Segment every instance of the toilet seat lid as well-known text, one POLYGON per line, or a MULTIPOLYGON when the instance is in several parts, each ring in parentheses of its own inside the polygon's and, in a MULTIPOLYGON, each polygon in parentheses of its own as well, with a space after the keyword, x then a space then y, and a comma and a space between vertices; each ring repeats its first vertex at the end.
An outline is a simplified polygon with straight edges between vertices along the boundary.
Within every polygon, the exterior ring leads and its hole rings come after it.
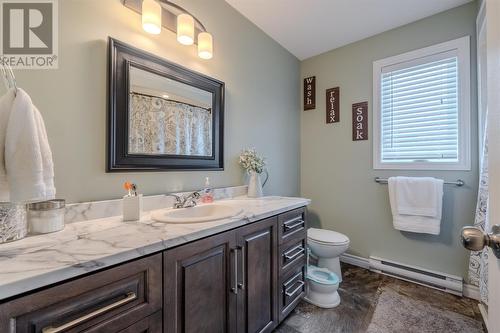
POLYGON ((308 279, 316 282, 321 284, 332 285, 339 284, 339 279, 337 275, 329 270, 325 268, 321 268, 316 266, 310 265, 307 268, 307 277, 308 279))
POLYGON ((307 235, 310 240, 322 243, 334 244, 347 243, 349 242, 349 238, 345 235, 331 230, 323 229, 311 228, 307 230, 307 235))

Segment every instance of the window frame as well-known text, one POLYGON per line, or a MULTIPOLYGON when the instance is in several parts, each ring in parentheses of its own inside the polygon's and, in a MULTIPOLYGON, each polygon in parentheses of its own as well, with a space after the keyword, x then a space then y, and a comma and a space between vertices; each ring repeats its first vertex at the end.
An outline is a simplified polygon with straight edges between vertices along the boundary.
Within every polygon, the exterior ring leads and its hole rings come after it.
POLYGON ((471 137, 470 133, 471 129, 471 98, 470 75, 470 36, 464 36, 464 37, 397 55, 382 59, 373 62, 373 134, 373 169, 410 170, 471 170, 471 137), (384 68, 390 67, 409 62, 411 67, 422 58, 432 57, 444 53, 449 53, 454 51, 457 57, 458 73, 458 91, 459 95, 458 100, 458 125, 459 129, 458 138, 458 162, 383 162, 381 159, 381 137, 382 133, 381 126, 381 77, 384 68))

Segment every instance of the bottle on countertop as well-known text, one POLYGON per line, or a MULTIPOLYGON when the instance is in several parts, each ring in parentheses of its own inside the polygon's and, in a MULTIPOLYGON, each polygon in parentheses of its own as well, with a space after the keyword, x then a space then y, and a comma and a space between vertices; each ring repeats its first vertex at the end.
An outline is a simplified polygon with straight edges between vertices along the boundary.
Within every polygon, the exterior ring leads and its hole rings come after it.
POLYGON ((214 197, 212 188, 210 186, 210 182, 209 177, 206 177, 205 180, 205 187, 202 192, 201 198, 201 202, 204 203, 211 203, 214 201, 214 197))

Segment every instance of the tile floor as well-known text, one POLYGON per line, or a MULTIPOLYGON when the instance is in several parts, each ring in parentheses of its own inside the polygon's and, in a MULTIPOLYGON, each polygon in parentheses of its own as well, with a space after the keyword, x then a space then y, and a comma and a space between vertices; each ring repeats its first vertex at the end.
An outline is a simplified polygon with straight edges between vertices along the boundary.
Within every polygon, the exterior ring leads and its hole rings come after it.
POLYGON ((352 333, 359 332, 382 333, 422 333, 426 332, 433 333, 468 333, 485 332, 476 301, 470 299, 458 297, 444 292, 374 273, 358 267, 343 264, 343 281, 339 289, 342 302, 336 309, 320 309, 303 301, 274 332, 277 333, 328 333, 332 332, 352 333))

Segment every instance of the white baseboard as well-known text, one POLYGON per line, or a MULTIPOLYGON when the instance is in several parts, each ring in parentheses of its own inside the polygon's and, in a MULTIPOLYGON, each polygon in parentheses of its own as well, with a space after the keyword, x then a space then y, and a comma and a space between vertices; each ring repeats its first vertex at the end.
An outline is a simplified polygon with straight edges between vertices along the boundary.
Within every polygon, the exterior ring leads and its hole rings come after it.
POLYGON ((480 294, 479 287, 469 284, 465 284, 464 282, 463 289, 463 296, 476 300, 480 301, 480 294))
POLYGON ((484 304, 483 303, 479 303, 478 306, 487 330, 492 332, 489 327, 488 322, 488 316, 486 308, 484 304))
POLYGON ((369 259, 349 254, 345 253, 340 257, 340 261, 346 263, 356 266, 366 269, 369 269, 369 259))

